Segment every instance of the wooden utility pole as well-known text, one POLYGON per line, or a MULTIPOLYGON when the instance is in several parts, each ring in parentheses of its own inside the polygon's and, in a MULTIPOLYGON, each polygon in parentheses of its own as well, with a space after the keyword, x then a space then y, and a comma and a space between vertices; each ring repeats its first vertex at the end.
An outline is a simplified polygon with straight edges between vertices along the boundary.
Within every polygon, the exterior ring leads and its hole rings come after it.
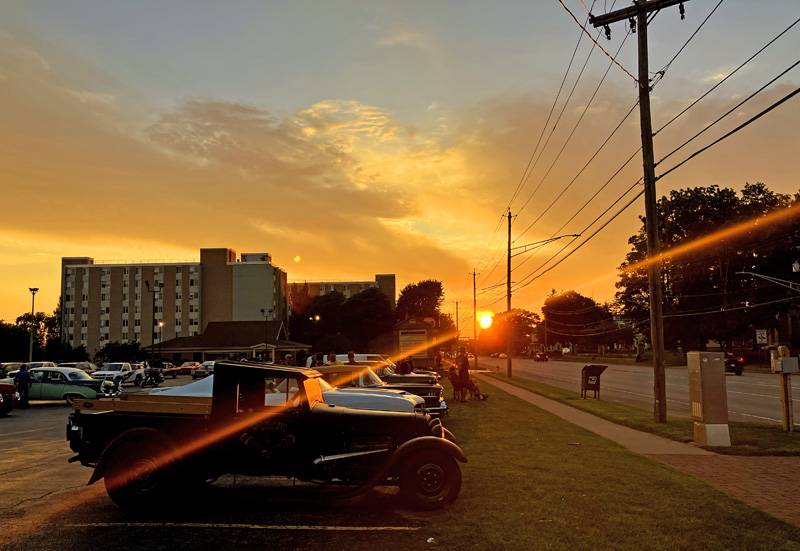
POLYGON ((460 331, 459 326, 459 303, 460 302, 456 301, 455 302, 456 326, 457 332, 459 332, 460 331))
POLYGON ((511 260, 512 256, 511 251, 512 217, 510 207, 507 213, 507 232, 508 236, 507 243, 507 280, 506 284, 507 290, 506 303, 507 301, 506 322, 506 341, 507 369, 507 377, 512 378, 512 341, 513 329, 511 315, 511 260))
POLYGON ((473 337, 474 359, 474 369, 478 369, 478 362, 477 357, 478 357, 477 334, 477 305, 476 280, 477 275, 474 267, 472 274, 473 280, 473 337))
MULTIPOLYGON (((640 119, 643 163, 643 176, 645 196, 646 229, 648 258, 656 258, 660 252, 658 229, 655 168, 650 103, 650 81, 648 60, 647 20, 648 14, 677 4, 681 5, 681 17, 683 18, 683 3, 689 0, 635 0, 634 5, 600 16, 590 16, 590 23, 595 27, 605 27, 606 36, 610 38, 609 24, 620 21, 629 20, 632 30, 638 33, 638 78, 640 119)), ((653 354, 654 380, 654 418, 656 422, 666 423, 667 417, 664 341, 662 303, 661 262, 648 263, 648 282, 650 313, 651 339, 653 354)))

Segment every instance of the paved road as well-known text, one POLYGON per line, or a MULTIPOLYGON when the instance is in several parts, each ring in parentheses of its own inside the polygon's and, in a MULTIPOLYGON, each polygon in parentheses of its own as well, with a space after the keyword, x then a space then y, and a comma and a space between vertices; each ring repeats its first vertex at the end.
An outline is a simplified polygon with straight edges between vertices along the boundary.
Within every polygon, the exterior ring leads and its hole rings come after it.
MULTIPOLYGON (((729 412, 731 420, 752 422, 779 423, 781 419, 780 405, 776 375, 766 374, 745 373, 741 378, 730 373, 726 378, 729 412)), ((652 408, 653 384, 652 368, 647 366, 621 365, 610 365, 601 378, 602 398, 642 407, 648 410, 652 408)), ((554 361, 544 363, 515 358, 514 363, 515 374, 555 386, 579 392, 580 388, 580 371, 585 363, 554 361)), ((666 372, 668 409, 670 414, 690 416, 691 408, 689 401, 688 374, 686 368, 668 368, 666 372)), ((793 377, 793 387, 795 419, 800 419, 800 377, 793 377)), ((487 357, 479 359, 483 365, 493 368, 497 367, 502 373, 505 369, 505 361, 487 357)))

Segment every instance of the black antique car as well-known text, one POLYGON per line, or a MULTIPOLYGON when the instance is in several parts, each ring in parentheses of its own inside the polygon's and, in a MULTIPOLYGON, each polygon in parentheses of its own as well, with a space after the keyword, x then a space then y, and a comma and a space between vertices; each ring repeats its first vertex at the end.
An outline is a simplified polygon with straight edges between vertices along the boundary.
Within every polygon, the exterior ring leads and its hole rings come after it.
POLYGON ((191 489, 223 474, 291 477, 304 481, 341 485, 348 498, 378 485, 399 485, 401 495, 414 507, 429 509, 445 506, 458 496, 461 484, 460 463, 467 459, 438 420, 424 414, 357 410, 324 403, 322 388, 329 388, 315 370, 256 363, 222 361, 216 363, 212 398, 201 397, 130 394, 114 400, 87 400, 76 402, 66 429, 71 449, 78 454, 70 460, 95 468, 90 483, 103 479, 110 498, 122 507, 150 507, 168 502, 171 497, 189 494, 191 489))
POLYGON ((331 364, 314 368, 320 372, 328 383, 335 387, 393 390, 401 390, 420 397, 424 399, 426 413, 436 417, 444 417, 448 412, 448 406, 443 396, 444 390, 441 384, 428 382, 424 379, 400 380, 403 382, 386 382, 373 371, 372 366, 368 363, 357 362, 353 364, 331 364))

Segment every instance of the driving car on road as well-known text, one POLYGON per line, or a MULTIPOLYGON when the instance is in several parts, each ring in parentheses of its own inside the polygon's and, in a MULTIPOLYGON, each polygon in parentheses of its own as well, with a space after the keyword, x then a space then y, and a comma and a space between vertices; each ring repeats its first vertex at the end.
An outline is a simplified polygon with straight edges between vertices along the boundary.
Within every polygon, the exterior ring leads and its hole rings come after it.
POLYGON ((440 421, 424 414, 357 410, 326 403, 320 374, 314 370, 249 362, 220 362, 216 363, 212 397, 174 402, 162 394, 130 395, 121 400, 97 400, 77 403, 66 427, 70 448, 78 454, 69 460, 94 468, 89 484, 103 480, 109 497, 119 506, 135 511, 165 505, 172 499, 191 494, 191 490, 223 474, 282 477, 338 486, 344 489, 330 497, 354 497, 378 485, 399 485, 401 495, 410 505, 423 509, 439 508, 456 500, 461 488, 460 462, 467 462, 463 450, 446 437, 440 421))
POLYGON ((731 352, 725 352, 725 371, 734 373, 737 376, 742 376, 745 362, 744 356, 738 355, 731 352))

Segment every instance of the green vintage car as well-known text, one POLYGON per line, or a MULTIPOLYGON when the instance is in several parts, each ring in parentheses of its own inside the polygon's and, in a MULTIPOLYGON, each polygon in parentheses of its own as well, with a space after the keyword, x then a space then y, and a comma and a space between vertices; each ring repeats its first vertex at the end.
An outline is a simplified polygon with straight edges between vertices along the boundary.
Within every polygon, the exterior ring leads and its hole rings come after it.
POLYGON ((29 400, 64 400, 69 404, 76 399, 94 399, 103 396, 102 387, 104 381, 93 378, 81 369, 73 368, 50 367, 46 368, 35 368, 31 370, 31 385, 29 393, 29 400))

